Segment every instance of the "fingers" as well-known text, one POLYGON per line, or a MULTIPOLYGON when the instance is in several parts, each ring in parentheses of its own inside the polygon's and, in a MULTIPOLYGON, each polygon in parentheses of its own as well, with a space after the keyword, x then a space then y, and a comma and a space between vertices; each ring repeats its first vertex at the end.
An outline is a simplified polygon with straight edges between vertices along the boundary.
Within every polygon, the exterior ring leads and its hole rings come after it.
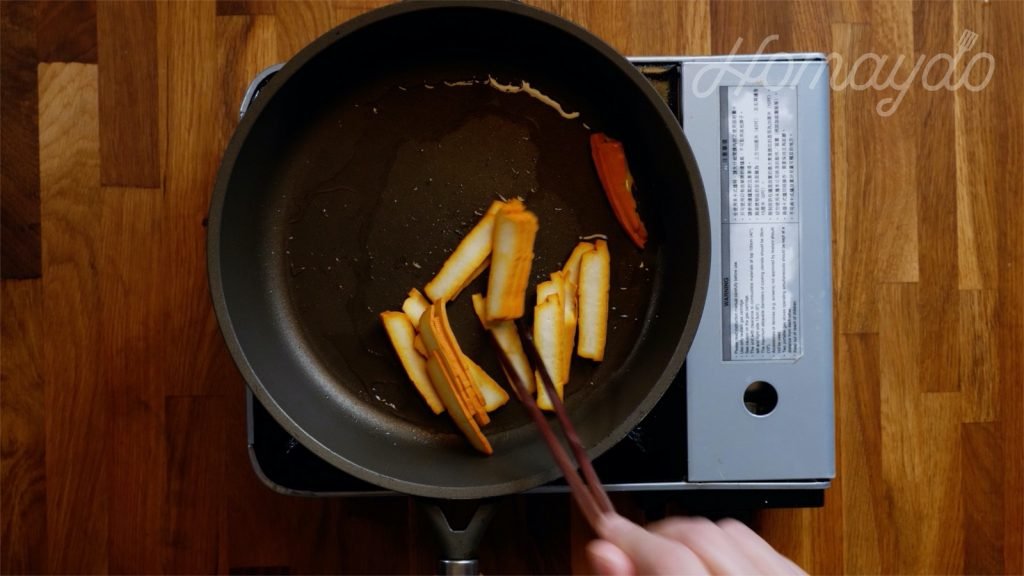
POLYGON ((674 518, 653 524, 645 529, 616 514, 605 519, 597 529, 603 540, 592 541, 587 550, 592 563, 599 574, 611 576, 633 576, 637 574, 680 574, 685 573, 806 575, 799 566, 779 553, 752 530, 736 520, 726 519, 716 524, 704 518, 674 518))
MULTIPOLYGON (((598 528, 599 535, 605 540, 616 547, 631 560, 632 572, 616 572, 616 574, 708 574, 708 569, 694 551, 660 535, 650 532, 620 516, 616 515, 605 519, 598 528)), ((603 546, 601 551, 608 551, 603 546)))
POLYGON ((806 574, 794 563, 780 554, 751 529, 742 523, 732 519, 722 520, 716 524, 704 518, 672 518, 647 527, 653 532, 686 545, 698 555, 713 574, 741 574, 748 573, 771 574, 806 574))
POLYGON ((673 518, 650 525, 648 529, 654 533, 683 544, 697 555, 712 574, 746 574, 763 573, 764 569, 752 562, 746 549, 742 547, 721 528, 706 518, 673 518))
POLYGON ((751 560, 763 573, 797 575, 807 575, 804 571, 795 563, 778 552, 755 532, 743 523, 733 519, 725 519, 718 522, 718 526, 744 549, 751 560))
POLYGON ((613 544, 605 540, 594 540, 588 544, 586 549, 591 565, 599 576, 634 576, 636 572, 630 559, 623 551, 613 544))

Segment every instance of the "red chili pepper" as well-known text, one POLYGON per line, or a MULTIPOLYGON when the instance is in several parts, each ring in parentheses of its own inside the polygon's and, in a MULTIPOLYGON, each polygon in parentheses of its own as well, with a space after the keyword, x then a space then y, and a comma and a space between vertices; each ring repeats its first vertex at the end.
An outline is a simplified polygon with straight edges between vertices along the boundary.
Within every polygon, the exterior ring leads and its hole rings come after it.
POLYGON ((643 248, 647 240, 647 231, 637 211, 637 204, 632 192, 633 179, 629 170, 622 143, 602 133, 593 133, 590 139, 592 156, 598 175, 614 213, 620 223, 632 240, 639 248, 643 248))

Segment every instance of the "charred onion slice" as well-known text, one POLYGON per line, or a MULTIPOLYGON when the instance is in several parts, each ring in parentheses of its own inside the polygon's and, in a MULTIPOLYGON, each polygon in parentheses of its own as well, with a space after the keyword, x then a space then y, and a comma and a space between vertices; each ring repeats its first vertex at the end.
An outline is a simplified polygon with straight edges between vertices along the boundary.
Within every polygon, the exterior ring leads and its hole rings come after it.
POLYGON ((484 408, 488 413, 496 410, 508 402, 509 398, 508 394, 486 371, 467 356, 464 359, 469 368, 469 372, 477 388, 480 392, 484 400, 484 408))
POLYGON ((480 429, 462 398, 457 392, 454 377, 446 371, 446 365, 439 352, 434 349, 427 361, 427 369, 441 399, 455 423, 473 447, 485 454, 489 455, 493 453, 492 447, 480 429))
POLYGON ((570 255, 563 267, 562 271, 566 278, 575 285, 579 286, 579 281, 580 261, 583 254, 594 250, 594 245, 590 242, 584 241, 578 243, 570 255))
POLYGON ((424 291, 431 301, 451 300, 477 275, 481 273, 492 250, 492 241, 496 214, 503 208, 504 202, 495 201, 476 225, 463 239, 455 250, 449 257, 435 277, 426 285, 424 291))
MULTIPOLYGON (((559 396, 562 397, 564 386, 560 372, 564 354, 562 348, 564 337, 564 314, 560 296, 556 293, 549 296, 534 308, 533 338, 543 363, 552 379, 559 396)), ((553 410, 553 406, 542 383, 539 371, 535 376, 537 382, 538 398, 537 402, 539 407, 545 410, 553 410)))
MULTIPOLYGON (((482 399, 477 400, 478 394, 472 381, 460 350, 453 347, 450 340, 445 332, 444 324, 440 316, 439 310, 444 308, 444 300, 431 305, 421 318, 420 333, 428 353, 428 370, 430 359, 436 356, 442 370, 441 374, 451 378, 449 386, 458 397, 468 417, 473 418, 480 412, 484 412, 482 399)), ((432 382, 436 374, 431 374, 432 382)), ((434 381, 435 387, 439 385, 434 381)))
POLYGON ((402 306, 402 310, 406 314, 413 326, 418 326, 423 312, 430 306, 430 302, 423 295, 419 290, 413 287, 410 291, 402 306))
POLYGON ((415 332, 412 324, 404 313, 393 311, 384 311, 380 316, 390 340, 407 374, 415 387, 432 411, 436 414, 443 412, 445 408, 435 389, 432 381, 428 374, 425 360, 415 349, 414 344, 415 332))
POLYGON ((551 274, 552 281, 559 286, 564 319, 564 333, 561 347, 563 355, 562 360, 560 381, 564 384, 568 383, 570 376, 571 361, 575 344, 575 335, 578 321, 577 316, 577 286, 567 278, 563 272, 556 272, 551 274))
POLYGON ((443 352, 443 359, 449 363, 462 390, 468 406, 472 408, 474 417, 480 425, 486 425, 490 420, 485 409, 485 403, 482 394, 475 384, 469 371, 465 355, 462 351, 455 337, 448 320, 445 301, 440 301, 433 304, 434 318, 435 324, 432 325, 439 338, 443 352))
MULTIPOLYGON (((535 384, 529 361, 524 349, 514 322, 509 320, 501 320, 488 322, 486 318, 486 299, 480 294, 474 294, 472 297, 474 309, 484 328, 491 331, 504 354, 509 358, 521 381, 527 384, 528 390, 531 394, 535 392, 535 384)), ((511 381, 512 375, 505 374, 511 381)))
POLYGON ((610 255, 605 241, 599 239, 595 244, 595 249, 581 256, 579 293, 579 333, 577 354, 581 357, 599 361, 603 360, 607 334, 608 307, 610 280, 610 255))
POLYGON ((487 321, 510 320, 521 317, 524 312, 526 290, 533 258, 533 247, 538 227, 536 215, 524 209, 521 202, 513 200, 507 203, 496 215, 494 226, 493 245, 486 303, 487 321))

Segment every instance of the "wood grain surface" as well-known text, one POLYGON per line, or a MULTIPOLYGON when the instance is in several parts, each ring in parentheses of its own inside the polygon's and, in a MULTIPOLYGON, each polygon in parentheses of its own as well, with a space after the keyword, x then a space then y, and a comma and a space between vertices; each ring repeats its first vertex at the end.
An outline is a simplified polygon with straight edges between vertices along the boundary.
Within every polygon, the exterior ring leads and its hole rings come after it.
MULTIPOLYGON (((2 573, 422 573, 432 571, 437 550, 417 508, 405 497, 366 500, 300 499, 269 492, 252 473, 246 452, 244 388, 218 333, 206 284, 204 219, 220 155, 233 129, 242 92, 256 71, 288 57, 336 24, 381 5, 377 0, 164 2, 0 2, 2 61, 2 397, 1 487, 2 573)), ((1023 573, 1024 569, 1024 106, 1024 1, 780 0, 767 1, 539 0, 535 3, 593 30, 623 53, 642 55, 754 52, 765 41, 767 51, 819 51, 832 56, 833 254, 838 477, 820 509, 768 510, 747 518, 769 541, 813 573, 1023 573), (960 51, 952 76, 981 86, 986 66, 968 67, 973 55, 990 54, 994 72, 982 90, 933 88, 949 64, 935 65, 930 81, 915 62, 960 51), (874 66, 897 84, 865 91, 874 66), (865 53, 877 55, 872 65, 855 64, 865 53)), ((576 573, 589 571, 582 548, 592 535, 565 496, 536 496, 503 503, 480 555, 490 573, 576 573)), ((645 513, 631 497, 619 495, 615 503, 636 519, 645 513)))

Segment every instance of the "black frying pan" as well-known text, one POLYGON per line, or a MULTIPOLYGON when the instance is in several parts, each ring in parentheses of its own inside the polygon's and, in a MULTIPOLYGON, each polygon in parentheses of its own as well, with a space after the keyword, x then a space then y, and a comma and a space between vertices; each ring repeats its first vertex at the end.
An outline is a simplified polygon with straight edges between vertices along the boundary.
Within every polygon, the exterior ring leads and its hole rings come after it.
MULTIPOLYGON (((447 417, 431 414, 404 375, 379 322, 379 311, 399 308, 408 289, 425 285, 493 198, 521 196, 540 219, 533 283, 560 267, 580 235, 607 234, 613 262, 608 348, 601 365, 575 359, 565 405, 592 457, 614 445, 652 409, 683 363, 700 315, 708 281, 709 226, 703 190, 690 151, 678 123, 647 81, 623 58, 591 34, 553 15, 510 1, 423 1, 394 4, 341 25, 304 49, 273 78, 241 122, 224 155, 210 210, 208 249, 211 288, 218 319, 232 355, 256 396, 287 431, 326 461, 355 476, 388 489, 431 498, 477 499, 519 492, 556 478, 560 474, 522 408, 513 402, 496 413, 485 431, 496 451, 490 458, 474 453, 447 417), (623 141, 637 185, 638 202, 651 238, 643 252, 633 246, 614 218, 590 160, 588 135, 599 130, 623 141), (465 81, 486 81, 489 76, 508 85, 525 80, 581 117, 571 121, 527 94, 504 94, 484 84, 450 85, 465 81)), ((486 289, 483 277, 448 309, 463 349, 492 374, 501 373, 471 310, 468 294, 486 289)))

